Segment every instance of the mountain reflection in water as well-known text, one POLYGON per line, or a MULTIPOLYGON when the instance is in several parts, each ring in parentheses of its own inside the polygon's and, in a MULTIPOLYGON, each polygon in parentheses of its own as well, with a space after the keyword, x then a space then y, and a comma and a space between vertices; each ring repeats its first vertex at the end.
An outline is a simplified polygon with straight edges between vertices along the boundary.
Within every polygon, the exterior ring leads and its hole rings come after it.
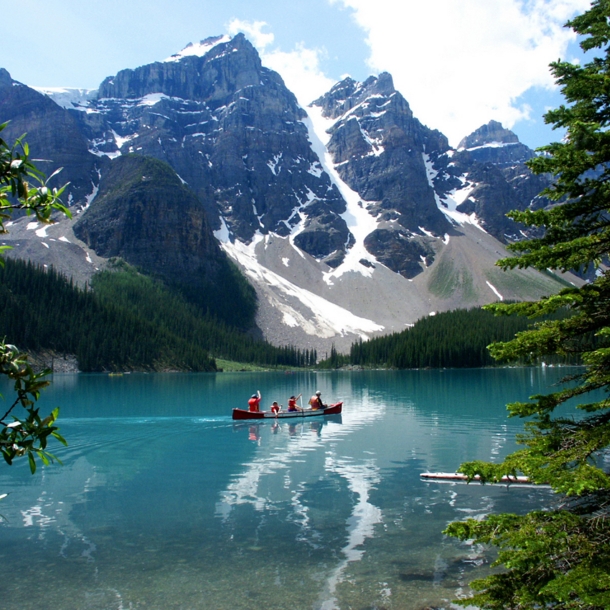
POLYGON ((52 449, 63 461, 31 476, 25 462, 0 470, 0 493, 11 492, 1 503, 0 564, 11 577, 0 584, 3 608, 98 609, 138 607, 157 608, 330 609, 377 607, 419 610, 426 606, 447 607, 473 577, 489 569, 484 550, 444 538, 441 533, 448 521, 500 511, 524 511, 546 505, 553 499, 548 489, 428 483, 418 477, 422 471, 454 471, 462 461, 474 459, 499 460, 511 450, 522 422, 506 418, 505 404, 548 389, 563 373, 553 369, 454 370, 274 374, 130 375, 57 375, 41 400, 41 412, 61 404, 60 426, 70 446, 52 449), (311 395, 319 388, 327 401, 344 400, 343 415, 300 421, 232 422, 231 410, 260 388, 264 404, 296 394, 311 395))

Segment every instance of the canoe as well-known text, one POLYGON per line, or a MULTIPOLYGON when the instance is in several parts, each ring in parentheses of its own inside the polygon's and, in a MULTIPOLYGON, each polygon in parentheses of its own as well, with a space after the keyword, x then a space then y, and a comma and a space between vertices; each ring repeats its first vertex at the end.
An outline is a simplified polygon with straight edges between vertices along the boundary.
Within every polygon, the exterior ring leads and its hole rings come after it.
POLYGON ((233 408, 232 420, 248 420, 296 418, 314 417, 321 416, 341 414, 343 402, 339 402, 334 404, 330 405, 323 409, 311 410, 313 409, 306 409, 299 411, 291 412, 282 410, 277 415, 270 411, 265 411, 253 412, 245 409, 233 408))

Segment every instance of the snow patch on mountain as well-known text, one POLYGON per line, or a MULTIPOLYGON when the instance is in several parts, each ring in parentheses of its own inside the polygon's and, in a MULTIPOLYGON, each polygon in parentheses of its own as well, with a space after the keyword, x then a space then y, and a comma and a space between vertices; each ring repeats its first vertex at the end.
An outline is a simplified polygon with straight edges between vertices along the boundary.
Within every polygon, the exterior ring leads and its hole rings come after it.
POLYGON ((128 136, 121 136, 112 129, 112 134, 115 140, 116 146, 120 150, 125 143, 129 142, 138 137, 138 134, 132 134, 128 136))
POLYGON ((323 172, 323 169, 319 162, 314 162, 307 171, 309 173, 314 176, 318 178, 320 178, 323 172))
POLYGON ((276 168, 283 155, 280 153, 276 155, 274 155, 273 159, 267 162, 267 165, 270 169, 274 176, 278 175, 278 174, 281 170, 281 166, 276 173, 276 168))
POLYGON ((456 207, 466 201, 474 189, 475 185, 467 182, 465 175, 461 179, 463 183, 463 188, 455 189, 449 193, 449 198, 444 199, 446 204, 447 204, 447 208, 452 211, 455 211, 456 207))
POLYGON ((294 207, 288 219, 284 221, 285 226, 291 231, 289 238, 291 244, 294 249, 301 257, 305 256, 299 247, 295 243, 296 236, 304 230, 306 222, 306 214, 304 210, 316 199, 316 196, 311 189, 307 187, 305 198, 303 199, 293 191, 293 194, 298 203, 298 205, 294 207), (293 226, 292 223, 293 219, 298 216, 302 219, 293 226))
POLYGON ((486 148, 501 148, 515 146, 521 146, 521 142, 508 142, 492 141, 479 146, 467 148, 465 147, 461 147, 457 150, 461 151, 466 150, 473 151, 486 148))
POLYGON ((504 299, 504 298, 494 286, 488 281, 485 282, 499 299, 501 301, 505 300, 504 299))
POLYGON ((331 286, 333 278, 337 278, 350 271, 357 272, 369 278, 373 272, 373 267, 366 267, 359 262, 364 259, 373 263, 378 261, 364 248, 364 240, 378 225, 377 221, 365 208, 359 194, 350 188, 339 176, 327 147, 330 136, 327 131, 335 121, 322 117, 322 108, 311 105, 308 109, 308 117, 302 121, 307 127, 312 148, 319 158, 323 168, 337 187, 347 204, 346 212, 342 214, 349 230, 355 239, 355 243, 347 252, 344 261, 338 268, 324 274, 324 280, 331 286))
POLYGON ((428 181, 434 192, 436 202, 439 209, 449 220, 458 225, 471 224, 475 226, 482 231, 486 232, 480 223, 475 213, 467 214, 457 211, 457 206, 461 203, 466 200, 470 193, 474 189, 474 185, 465 186, 461 189, 457 189, 441 198, 436 191, 434 187, 434 179, 437 175, 437 171, 434 167, 432 161, 427 153, 422 153, 423 160, 425 164, 428 181))
POLYGON ((164 99, 170 99, 170 97, 162 93, 152 93, 146 95, 138 100, 137 103, 138 106, 154 106, 159 102, 164 99))
MULTIPOLYGON (((92 182, 92 192, 87 195, 85 199, 85 204, 83 207, 82 211, 86 210, 91 204, 97 195, 99 191, 99 183, 97 185, 92 182)), ((102 173, 98 172, 98 178, 101 179, 101 174, 102 173)))
POLYGON ((222 244, 223 249, 237 262, 247 275, 258 285, 264 285, 272 289, 275 295, 269 297, 271 305, 282 313, 283 324, 292 327, 300 327, 305 333, 314 337, 329 338, 351 334, 359 335, 364 340, 368 339, 371 333, 382 331, 383 327, 368 319, 356 316, 347 310, 311 292, 296 285, 260 264, 256 252, 257 247, 265 238, 258 232, 249 245, 236 241, 232 243, 228 241, 222 244), (300 304, 301 312, 288 303, 289 298, 300 304), (306 315, 302 312, 306 310, 306 315))
MULTIPOLYGON (((37 236, 41 238, 45 238, 49 236, 47 234, 46 232, 48 228, 48 225, 42 225, 42 227, 37 229, 34 227, 38 226, 38 222, 33 228, 29 225, 28 225, 27 229, 29 230, 34 229, 37 236)), ((29 224, 34 224, 35 223, 31 223, 29 224)))
POLYGON ((213 232, 215 237, 221 244, 225 244, 230 243, 230 232, 225 220, 223 216, 220 217, 221 228, 213 232))
POLYGON ((179 61, 185 57, 192 56, 202 57, 208 53, 211 49, 220 44, 231 41, 231 37, 227 35, 223 35, 221 36, 211 37, 196 43, 190 43, 183 49, 179 52, 168 57, 162 62, 175 62, 179 61))
POLYGON ((61 107, 67 109, 74 109, 86 111, 90 100, 94 99, 97 95, 97 89, 93 90, 85 89, 57 87, 53 88, 45 87, 32 87, 32 88, 48 97, 61 107))

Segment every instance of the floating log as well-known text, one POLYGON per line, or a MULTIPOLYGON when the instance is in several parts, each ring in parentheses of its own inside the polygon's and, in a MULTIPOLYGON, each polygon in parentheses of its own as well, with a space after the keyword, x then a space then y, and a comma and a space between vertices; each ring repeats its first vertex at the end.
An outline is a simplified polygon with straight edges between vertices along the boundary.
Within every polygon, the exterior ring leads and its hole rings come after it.
MULTIPOLYGON (((444 480, 467 481, 468 479, 467 475, 460 473, 426 472, 420 474, 420 477, 424 479, 440 480, 444 480)), ((500 483, 517 483, 522 484, 527 483, 531 483, 528 477, 524 476, 503 476, 500 483)), ((480 480, 480 475, 476 475, 472 480, 476 481, 480 480)))

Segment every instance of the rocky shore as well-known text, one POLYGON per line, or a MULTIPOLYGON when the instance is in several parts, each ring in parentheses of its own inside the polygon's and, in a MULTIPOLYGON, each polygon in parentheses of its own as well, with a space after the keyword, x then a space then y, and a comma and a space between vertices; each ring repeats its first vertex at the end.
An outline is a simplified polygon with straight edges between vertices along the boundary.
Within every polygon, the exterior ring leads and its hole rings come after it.
POLYGON ((75 373, 79 372, 78 363, 76 356, 72 354, 62 354, 48 350, 33 352, 28 352, 28 359, 30 363, 35 371, 40 371, 44 369, 49 369, 54 373, 75 373))

